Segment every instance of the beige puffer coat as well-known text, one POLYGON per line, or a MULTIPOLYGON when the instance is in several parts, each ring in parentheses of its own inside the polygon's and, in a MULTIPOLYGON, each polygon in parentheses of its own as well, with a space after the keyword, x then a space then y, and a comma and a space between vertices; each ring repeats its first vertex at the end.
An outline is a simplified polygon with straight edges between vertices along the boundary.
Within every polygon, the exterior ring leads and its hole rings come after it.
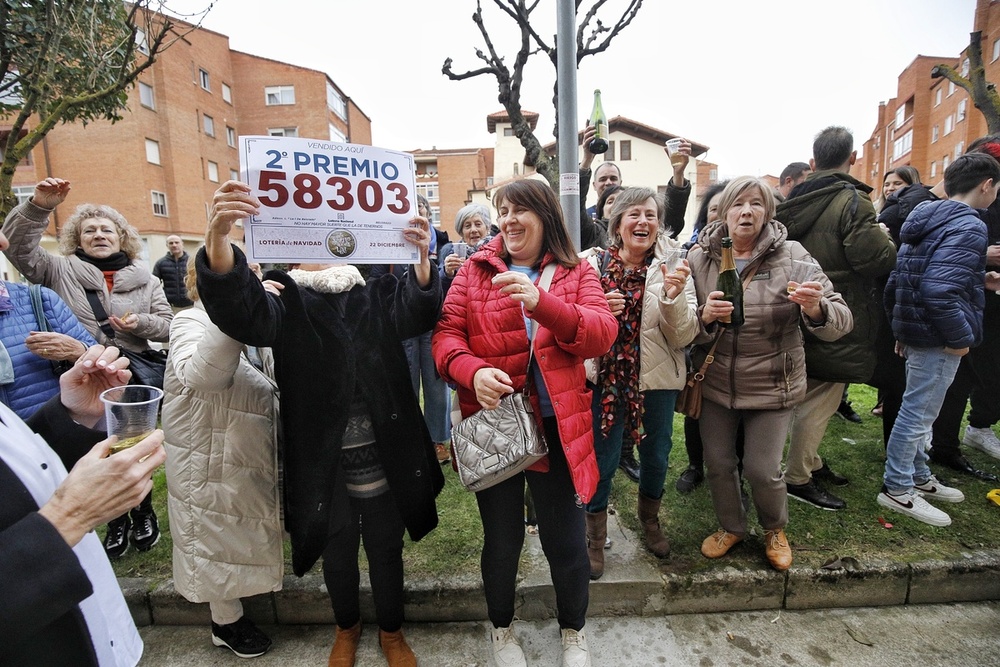
POLYGON ((281 589, 283 572, 283 531, 281 527, 276 438, 278 399, 270 350, 260 349, 265 372, 258 371, 248 360, 242 344, 226 336, 212 323, 199 300, 193 307, 176 314, 171 329, 171 345, 165 376, 162 420, 165 436, 168 507, 173 547, 173 569, 175 589, 191 602, 228 600, 281 589))
MULTIPOLYGON (((716 349, 714 362, 706 372, 703 384, 703 398, 732 409, 763 410, 790 408, 801 402, 806 392, 806 378, 803 325, 820 340, 835 340, 851 330, 853 323, 851 311, 823 272, 812 279, 821 283, 825 291, 821 304, 826 317, 821 325, 815 326, 788 297, 787 288, 793 260, 812 258, 798 242, 788 240, 784 226, 773 220, 763 225, 748 266, 760 261, 753 278, 744 293, 745 324, 724 333, 716 349)), ((705 227, 688 257, 697 294, 699 319, 709 292, 715 291, 721 260, 721 241, 726 232, 725 222, 719 221, 705 227)), ((702 327, 692 354, 693 364, 700 366, 713 342, 718 326, 713 323, 710 331, 702 327)))
MULTIPOLYGON (((688 279, 683 297, 669 299, 663 295, 663 277, 660 267, 665 251, 681 244, 662 233, 658 238, 654 250, 654 258, 647 270, 647 275, 642 305, 640 341, 640 391, 657 390, 680 390, 684 385, 686 377, 685 347, 691 343, 699 332, 699 326, 696 314, 697 301, 693 281, 688 279)), ((603 249, 592 248, 580 253, 595 269, 601 275, 600 265, 603 249)))
POLYGON ((133 332, 116 332, 115 339, 123 347, 138 353, 149 348, 148 340, 163 342, 168 340, 172 309, 167 301, 160 282, 141 261, 137 260, 114 273, 113 289, 109 292, 103 274, 97 267, 74 256, 58 256, 50 253, 40 246, 40 240, 47 226, 50 210, 39 207, 29 201, 13 208, 2 227, 11 245, 4 253, 17 270, 31 282, 43 285, 55 291, 66 302, 85 328, 100 343, 106 346, 108 339, 98 325, 96 317, 86 297, 86 290, 96 290, 108 315, 122 316, 129 312, 138 315, 138 325, 133 332))

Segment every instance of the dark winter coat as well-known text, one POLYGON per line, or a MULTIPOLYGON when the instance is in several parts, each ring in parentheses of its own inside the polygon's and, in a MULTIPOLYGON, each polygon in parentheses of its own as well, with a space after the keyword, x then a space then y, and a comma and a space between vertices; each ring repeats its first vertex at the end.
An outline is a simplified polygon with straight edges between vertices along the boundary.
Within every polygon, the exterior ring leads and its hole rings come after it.
POLYGON ((962 202, 944 200, 920 204, 908 218, 901 231, 902 243, 896 268, 891 274, 885 292, 885 306, 897 341, 915 347, 946 347, 956 349, 975 346, 981 343, 984 300, 985 256, 987 241, 986 226, 972 208, 962 202))
POLYGON ((827 382, 859 383, 870 380, 876 362, 875 343, 880 323, 881 300, 877 287, 877 279, 889 273, 895 265, 896 251, 891 239, 876 224, 874 208, 869 196, 872 188, 844 173, 827 170, 815 172, 792 190, 787 200, 778 206, 776 216, 786 227, 789 239, 798 241, 820 265, 853 313, 854 327, 852 331, 834 342, 822 341, 807 330, 805 334, 806 366, 808 377, 827 382))
POLYGON ((185 251, 179 258, 175 258, 170 252, 156 262, 152 271, 153 276, 161 279, 165 295, 170 305, 176 307, 189 307, 194 304, 188 297, 185 280, 189 256, 185 251))
POLYGON ((917 205, 925 201, 932 201, 937 199, 928 186, 918 183, 903 188, 895 192, 887 199, 884 207, 878 216, 878 222, 886 225, 896 246, 900 246, 900 231, 906 219, 917 205))
POLYGON ((346 524, 348 501, 340 460, 341 446, 355 390, 365 399, 375 433, 378 457, 411 540, 418 541, 437 525, 435 498, 443 486, 443 476, 412 385, 402 340, 432 329, 442 302, 438 273, 432 269, 431 283, 423 290, 413 280, 386 275, 339 293, 324 293, 300 286, 284 272, 270 271, 265 277, 285 285, 280 298, 267 293, 248 266, 244 254, 234 247, 236 262, 229 274, 216 274, 208 268, 204 249, 196 257, 199 295, 214 323, 227 335, 246 344, 272 348, 280 397, 280 418, 283 429, 284 503, 286 525, 291 536, 293 569, 299 577, 310 569, 322 553, 330 536, 346 524))

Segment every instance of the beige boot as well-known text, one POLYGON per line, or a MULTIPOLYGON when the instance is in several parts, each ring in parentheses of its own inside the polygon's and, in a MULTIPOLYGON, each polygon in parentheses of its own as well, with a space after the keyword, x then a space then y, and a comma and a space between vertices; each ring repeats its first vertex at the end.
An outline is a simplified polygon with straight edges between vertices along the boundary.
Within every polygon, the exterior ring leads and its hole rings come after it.
POLYGON ((389 667, 417 667, 417 661, 414 654, 408 645, 401 630, 393 632, 386 632, 379 629, 379 644, 389 667))
POLYGON ((361 633, 362 625, 360 621, 352 627, 347 629, 343 629, 338 626, 336 632, 335 641, 329 657, 328 667, 354 667, 356 654, 361 633))
POLYGON ((647 549, 660 559, 668 556, 670 552, 670 543, 661 531, 658 515, 662 500, 649 498, 639 491, 638 498, 638 517, 643 530, 644 538, 647 549))
POLYGON ((608 513, 606 509, 600 512, 595 513, 585 512, 588 553, 591 568, 590 579, 597 580, 604 574, 604 550, 607 533, 607 521, 608 513))

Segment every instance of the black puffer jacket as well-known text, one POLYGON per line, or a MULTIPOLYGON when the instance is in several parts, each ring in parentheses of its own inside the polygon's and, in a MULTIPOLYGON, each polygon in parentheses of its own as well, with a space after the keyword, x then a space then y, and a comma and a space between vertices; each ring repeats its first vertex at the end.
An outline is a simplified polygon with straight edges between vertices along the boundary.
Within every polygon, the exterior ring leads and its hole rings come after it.
POLYGON ((179 258, 175 258, 169 253, 156 262, 152 272, 154 276, 161 279, 165 295, 169 304, 175 307, 189 307, 194 304, 188 297, 185 280, 189 256, 185 251, 179 258))
POLYGON ((906 219, 916 206, 923 201, 932 201, 937 199, 928 186, 917 183, 905 187, 895 192, 887 199, 884 207, 878 217, 878 222, 886 225, 895 244, 898 248, 900 244, 900 231, 906 219))

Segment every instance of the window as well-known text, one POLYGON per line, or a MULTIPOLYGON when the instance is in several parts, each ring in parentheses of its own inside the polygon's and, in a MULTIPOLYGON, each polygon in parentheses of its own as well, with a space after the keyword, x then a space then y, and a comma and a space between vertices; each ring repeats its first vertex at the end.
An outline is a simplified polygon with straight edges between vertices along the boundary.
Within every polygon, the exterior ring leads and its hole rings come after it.
POLYGON ((329 110, 334 113, 340 118, 344 120, 347 120, 346 105, 344 98, 336 91, 332 85, 328 82, 326 87, 327 93, 327 102, 329 110))
POLYGON ((219 167, 217 163, 212 161, 207 161, 207 167, 208 179, 213 182, 218 183, 219 181, 219 167))
POLYGON ((944 134, 945 136, 949 135, 954 129, 954 115, 950 115, 945 119, 945 123, 944 134))
POLYGON ((992 55, 992 61, 996 61, 1000 56, 1000 39, 998 39, 993 42, 992 55))
POLYGON ((298 137, 298 132, 297 127, 287 127, 283 128, 269 128, 267 133, 271 136, 284 137, 298 137))
POLYGON ((441 218, 440 215, 440 207, 432 206, 431 209, 431 220, 432 225, 436 227, 440 227, 441 218))
POLYGON ((938 163, 935 161, 931 163, 930 168, 930 177, 933 178, 937 176, 938 163))
POLYGON ((136 49, 138 52, 144 55, 149 55, 148 43, 146 34, 142 29, 137 29, 135 37, 136 49))
POLYGON ((718 183, 718 169, 709 169, 709 183, 718 183))
POLYGON ((155 191, 151 191, 152 205, 153 214, 156 216, 167 217, 167 199, 165 193, 155 191))
POLYGON ((956 123, 964 120, 966 116, 967 102, 969 101, 966 99, 962 99, 959 103, 956 115, 956 123))
POLYGON ((608 150, 605 152, 603 160, 607 161, 614 161, 615 159, 617 147, 615 141, 608 140, 608 150))
POLYGON ((203 114, 203 129, 205 134, 214 138, 215 134, 214 123, 214 119, 210 116, 206 114, 203 114))
POLYGON ((211 90, 210 86, 210 82, 209 73, 203 69, 199 69, 199 83, 202 88, 207 91, 211 90))
POLYGON ((969 72, 970 68, 970 62, 968 58, 963 60, 961 67, 961 75, 964 77, 968 77, 969 72))
POLYGON ((958 158, 963 154, 964 150, 964 141, 961 141, 956 144, 953 155, 954 155, 954 158, 958 158))
POLYGON ((520 166, 519 163, 513 163, 513 175, 518 175, 520 166))
POLYGON ((910 152, 912 148, 912 139, 913 131, 911 129, 898 139, 894 140, 893 153, 893 160, 897 160, 904 155, 910 152))
POLYGON ((231 87, 227 84, 223 83, 221 86, 221 91, 222 99, 227 103, 232 104, 232 91, 231 87))
POLYGON ((236 139, 237 137, 235 129, 227 126, 226 129, 227 145, 231 147, 236 147, 236 139))
POLYGON ((417 183, 416 188, 417 194, 421 195, 430 201, 437 201, 439 198, 439 188, 437 182, 432 182, 428 183, 417 183))
POLYGON ((939 125, 934 125, 932 129, 932 140, 931 138, 932 143, 934 143, 938 141, 939 137, 939 125))
POLYGON ((941 104, 942 100, 942 90, 940 87, 936 90, 935 97, 935 102, 934 106, 938 106, 941 104))
POLYGON ((153 87, 143 82, 139 82, 140 102, 142 106, 152 109, 155 109, 155 100, 153 87))
POLYGON ((949 97, 953 95, 955 91, 956 87, 954 82, 949 81, 948 90, 947 96, 949 97))
POLYGON ((512 127, 504 127, 503 130, 503 136, 506 137, 512 137, 514 136, 514 132, 512 127))
POLYGON ((330 140, 335 142, 342 143, 347 143, 347 138, 333 123, 329 123, 329 132, 330 140))
POLYGON ((942 171, 946 170, 950 163, 950 159, 948 155, 943 156, 942 165, 942 171))
POLYGON ((902 126, 905 120, 905 105, 898 107, 895 114, 895 128, 898 129, 902 126))
POLYGON ((14 194, 17 199, 17 204, 19 205, 24 203, 30 199, 34 191, 34 186, 16 186, 12 188, 14 194))
POLYGON ((230 177, 229 175, 230 180, 239 180, 240 176, 239 171, 234 169, 230 169, 229 171, 230 177))
POLYGON ((146 139, 145 142, 146 154, 146 158, 149 163, 156 164, 161 164, 159 144, 156 140, 146 139))
POLYGON ((619 159, 622 161, 631 161, 631 140, 621 140, 619 147, 620 152, 619 155, 619 159))
POLYGON ((294 86, 270 86, 265 88, 265 102, 267 106, 278 105, 291 105, 295 104, 295 95, 294 86))

